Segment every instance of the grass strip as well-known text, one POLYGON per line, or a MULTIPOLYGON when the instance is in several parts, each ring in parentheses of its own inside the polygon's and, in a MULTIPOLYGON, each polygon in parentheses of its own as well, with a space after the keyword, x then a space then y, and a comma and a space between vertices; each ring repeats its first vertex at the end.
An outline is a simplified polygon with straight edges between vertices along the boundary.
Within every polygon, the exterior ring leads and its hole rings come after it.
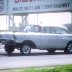
POLYGON ((72 65, 63 65, 65 66, 61 66, 49 67, 41 67, 37 68, 39 67, 35 68, 28 68, 16 69, 12 69, 0 70, 0 72, 72 72, 72 65))

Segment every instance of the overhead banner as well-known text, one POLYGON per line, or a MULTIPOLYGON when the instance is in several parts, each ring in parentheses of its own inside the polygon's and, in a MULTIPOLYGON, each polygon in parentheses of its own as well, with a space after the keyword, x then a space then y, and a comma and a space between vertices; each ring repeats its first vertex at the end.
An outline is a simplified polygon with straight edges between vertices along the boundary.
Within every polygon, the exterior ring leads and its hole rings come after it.
POLYGON ((7 0, 0 0, 0 14, 7 14, 7 0))
POLYGON ((0 0, 0 14, 4 14, 13 13, 36 13, 49 12, 59 12, 62 11, 60 12, 67 11, 72 11, 72 0, 0 0))
POLYGON ((12 13, 31 13, 44 12, 51 12, 64 11, 71 11, 72 9, 72 0, 9 0, 8 4, 9 2, 9 12, 12 13))

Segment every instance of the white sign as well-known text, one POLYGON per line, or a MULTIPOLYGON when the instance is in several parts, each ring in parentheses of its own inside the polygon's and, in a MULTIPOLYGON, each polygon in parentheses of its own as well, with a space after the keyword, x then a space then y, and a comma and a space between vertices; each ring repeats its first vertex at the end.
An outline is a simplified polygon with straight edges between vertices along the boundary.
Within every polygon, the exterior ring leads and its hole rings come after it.
POLYGON ((9 0, 9 12, 12 13, 31 13, 44 12, 53 12, 56 11, 54 12, 61 11, 71 11, 72 9, 72 0, 9 0))
POLYGON ((7 14, 7 0, 0 0, 0 14, 7 14))
POLYGON ((52 12, 65 11, 72 11, 72 0, 0 0, 0 14, 14 13, 36 13, 39 12, 37 13, 42 12, 52 12))

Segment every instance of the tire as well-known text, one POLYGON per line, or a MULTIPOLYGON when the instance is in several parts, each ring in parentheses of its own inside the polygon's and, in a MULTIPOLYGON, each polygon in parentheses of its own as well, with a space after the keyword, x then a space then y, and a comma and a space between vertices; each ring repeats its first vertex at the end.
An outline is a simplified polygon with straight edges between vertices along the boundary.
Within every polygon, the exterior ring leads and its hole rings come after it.
POLYGON ((66 53, 72 53, 72 43, 69 43, 64 51, 66 53))
POLYGON ((15 45, 14 41, 7 41, 4 48, 5 50, 8 54, 12 54, 15 49, 15 45))
POLYGON ((15 47, 11 45, 6 44, 4 48, 5 48, 5 52, 6 50, 7 54, 11 55, 9 54, 12 54, 13 50, 14 52, 15 47))
POLYGON ((54 49, 51 49, 47 50, 49 54, 55 54, 55 50, 54 49))
POLYGON ((20 52, 22 55, 26 55, 30 54, 31 50, 31 46, 30 45, 26 43, 27 44, 25 44, 20 48, 20 52))

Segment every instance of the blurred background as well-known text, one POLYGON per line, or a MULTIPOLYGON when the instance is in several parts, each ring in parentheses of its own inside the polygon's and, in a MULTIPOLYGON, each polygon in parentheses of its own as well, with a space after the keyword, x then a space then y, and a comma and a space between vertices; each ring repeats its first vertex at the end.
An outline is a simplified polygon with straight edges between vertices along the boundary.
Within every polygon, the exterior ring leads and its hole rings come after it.
MULTIPOLYGON (((71 13, 69 12, 60 12, 58 13, 41 13, 37 14, 39 13, 35 14, 28 14, 27 17, 27 25, 30 24, 44 25, 64 25, 68 27, 69 29, 72 25, 71 24, 72 19, 71 21, 71 13)), ((22 24, 22 17, 20 16, 15 16, 14 19, 14 25, 12 24, 10 24, 10 28, 8 23, 9 21, 8 20, 8 16, 4 15, 2 16, 0 16, 0 30, 13 30, 15 24, 15 30, 17 31, 21 31, 19 30, 23 31, 20 29, 24 29, 24 24, 22 24)))

